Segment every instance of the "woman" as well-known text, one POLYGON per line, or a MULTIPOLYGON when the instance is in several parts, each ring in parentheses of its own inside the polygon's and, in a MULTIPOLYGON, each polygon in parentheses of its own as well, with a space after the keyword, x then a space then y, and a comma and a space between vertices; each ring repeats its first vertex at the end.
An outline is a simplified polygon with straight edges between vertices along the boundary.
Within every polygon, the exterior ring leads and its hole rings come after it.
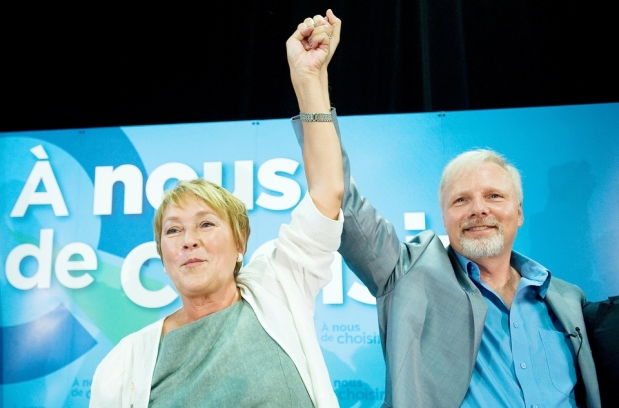
MULTIPOLYGON (((293 212, 291 224, 282 226, 273 253, 259 257, 241 268, 249 233, 248 215, 243 204, 224 189, 203 180, 184 181, 166 194, 155 216, 154 225, 155 241, 165 269, 180 295, 182 307, 171 315, 123 339, 105 358, 96 370, 92 383, 91 407, 110 406, 134 407, 209 406, 333 407, 337 404, 316 336, 313 319, 314 302, 316 294, 330 279, 331 252, 337 250, 343 222, 340 207, 343 185, 339 143, 332 122, 309 122, 305 125, 306 139, 303 153, 309 193, 293 212)), ((320 71, 306 83, 295 83, 295 71, 321 66, 334 50, 333 34, 339 34, 339 21, 329 11, 328 18, 332 25, 321 18, 300 25, 287 44, 291 74, 302 112, 326 113, 330 110, 328 101, 310 105, 303 102, 302 93, 321 85, 320 71)))

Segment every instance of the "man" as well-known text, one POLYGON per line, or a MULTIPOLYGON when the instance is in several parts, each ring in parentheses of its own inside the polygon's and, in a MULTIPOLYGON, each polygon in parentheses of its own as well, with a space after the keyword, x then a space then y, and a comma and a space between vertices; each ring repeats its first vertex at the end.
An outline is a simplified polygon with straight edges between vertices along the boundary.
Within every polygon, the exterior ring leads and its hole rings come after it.
POLYGON ((604 301, 587 303, 583 310, 588 335, 590 340, 597 372, 600 391, 601 400, 603 407, 619 407, 619 393, 616 388, 619 383, 619 296, 612 296, 604 301))
MULTIPOLYGON (((512 250, 517 231, 524 221, 520 177, 517 170, 496 153, 484 149, 461 154, 446 166, 438 193, 444 222, 451 244, 447 250, 433 231, 424 231, 408 243, 400 243, 392 225, 382 217, 360 193, 351 177, 348 158, 343 150, 345 192, 342 203, 345 220, 340 252, 349 266, 376 297, 381 338, 387 367, 385 407, 423 407, 600 406, 598 384, 582 315, 584 296, 579 288, 556 278, 540 265, 512 250)), ((327 20, 334 28, 329 47, 329 57, 321 68, 320 86, 305 91, 303 103, 307 106, 308 100, 329 101, 326 67, 339 41, 340 23, 329 11, 327 20)), ((334 110, 330 116, 325 112, 303 112, 302 120, 332 120, 338 126, 334 110)), ((303 131, 299 118, 293 118, 293 126, 302 145, 303 131)), ((307 49, 318 46, 309 33, 303 43, 307 49)), ((320 26, 324 22, 315 18, 315 25, 320 26)), ((298 84, 307 82, 297 78, 293 78, 298 84)))

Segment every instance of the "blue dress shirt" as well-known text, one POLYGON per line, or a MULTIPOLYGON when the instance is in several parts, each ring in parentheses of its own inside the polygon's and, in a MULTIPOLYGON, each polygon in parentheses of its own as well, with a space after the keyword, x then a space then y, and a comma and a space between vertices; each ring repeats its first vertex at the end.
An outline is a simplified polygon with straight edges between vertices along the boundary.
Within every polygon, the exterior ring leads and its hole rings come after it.
POLYGON ((567 335, 573 332, 575 328, 564 328, 544 301, 550 279, 550 272, 539 264, 513 251, 510 265, 520 273, 521 277, 510 309, 496 293, 480 279, 480 270, 475 263, 456 253, 464 269, 481 292, 488 307, 482 338, 469 388, 461 407, 578 407, 574 395, 577 377, 575 352, 567 335))

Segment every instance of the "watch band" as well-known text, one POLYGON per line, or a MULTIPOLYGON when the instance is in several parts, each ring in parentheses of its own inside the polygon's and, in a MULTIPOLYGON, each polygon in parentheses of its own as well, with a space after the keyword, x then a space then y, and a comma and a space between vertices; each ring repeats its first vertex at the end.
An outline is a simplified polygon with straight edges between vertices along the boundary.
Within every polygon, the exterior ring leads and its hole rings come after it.
POLYGON ((300 115, 300 120, 304 122, 331 122, 333 121, 332 114, 330 113, 308 113, 300 112, 299 117, 300 115))

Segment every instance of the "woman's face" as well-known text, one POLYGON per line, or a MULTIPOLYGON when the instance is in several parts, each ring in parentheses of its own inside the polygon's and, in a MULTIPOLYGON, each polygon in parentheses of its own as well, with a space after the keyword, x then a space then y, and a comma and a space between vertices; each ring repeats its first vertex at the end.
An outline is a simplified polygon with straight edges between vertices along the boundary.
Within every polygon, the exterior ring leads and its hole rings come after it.
POLYGON ((221 218, 206 204, 194 198, 190 197, 178 207, 170 205, 163 214, 161 237, 161 246, 162 260, 167 272, 176 288, 183 297, 203 297, 216 298, 218 294, 223 294, 230 290, 231 286, 236 286, 233 274, 238 254, 243 252, 236 244, 232 230, 228 222, 221 218))

